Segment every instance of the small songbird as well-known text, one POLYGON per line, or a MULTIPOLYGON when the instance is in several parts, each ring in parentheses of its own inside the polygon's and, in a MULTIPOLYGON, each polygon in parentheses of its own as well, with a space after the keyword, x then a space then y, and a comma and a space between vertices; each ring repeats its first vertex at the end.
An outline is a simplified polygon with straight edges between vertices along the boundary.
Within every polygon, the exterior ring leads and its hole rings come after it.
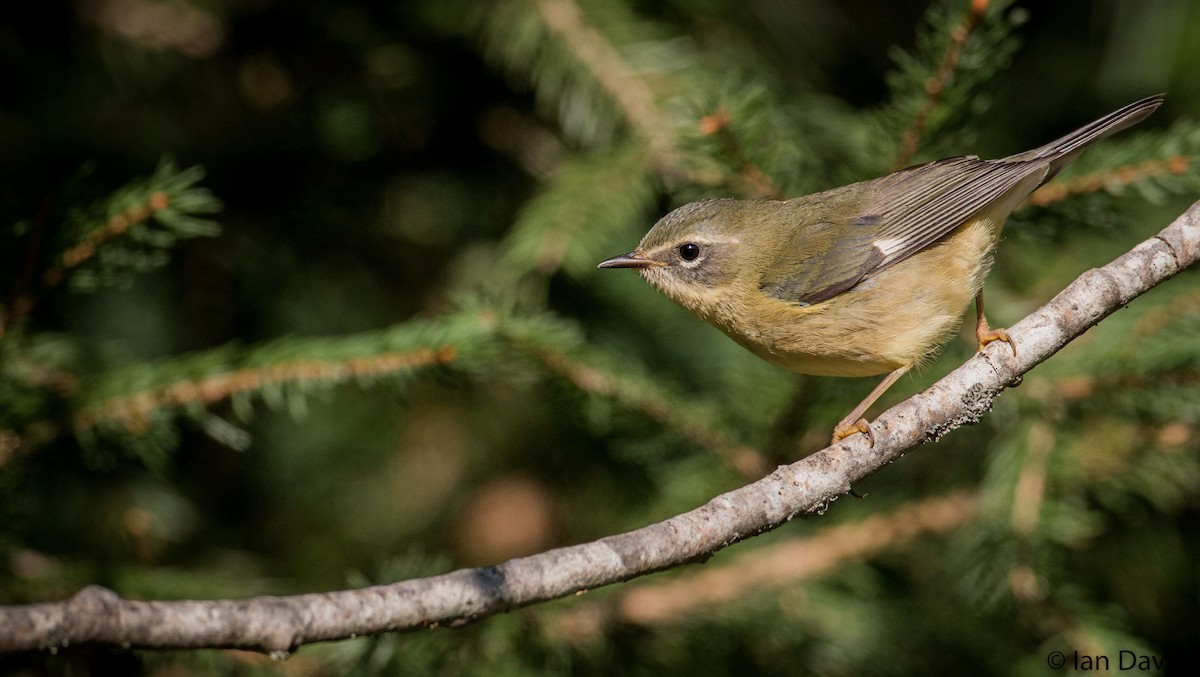
POLYGON ((655 288, 769 363, 803 374, 854 377, 888 374, 879 385, 834 428, 833 442, 860 431, 875 440, 863 413, 903 374, 932 356, 955 331, 967 303, 976 299, 978 350, 995 341, 1007 342, 1015 355, 1017 348, 1005 330, 990 328, 984 315, 982 288, 1001 229, 1010 213, 1040 186, 1055 176, 1089 145, 1143 120, 1162 104, 1163 94, 1136 101, 1044 146, 999 160, 982 160, 974 156, 953 157, 903 169, 885 176, 790 200, 708 199, 684 205, 659 220, 632 252, 600 262, 599 268, 635 268, 655 288))

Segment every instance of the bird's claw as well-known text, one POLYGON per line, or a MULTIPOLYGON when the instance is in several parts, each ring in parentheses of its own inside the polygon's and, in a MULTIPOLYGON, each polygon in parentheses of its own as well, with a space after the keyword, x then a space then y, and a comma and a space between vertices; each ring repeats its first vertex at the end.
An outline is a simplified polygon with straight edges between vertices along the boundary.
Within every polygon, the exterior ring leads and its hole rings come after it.
POLYGON ((835 444, 847 437, 856 433, 864 433, 868 438, 870 446, 873 447, 875 442, 874 435, 869 423, 865 418, 860 418, 852 423, 843 421, 836 426, 833 432, 831 444, 835 444))
POLYGON ((1015 343, 1011 338, 1006 330, 1002 328, 993 329, 989 329, 985 320, 977 329, 978 351, 982 352, 988 344, 997 341, 1001 341, 1006 343, 1010 346, 1013 356, 1017 357, 1017 348, 1015 343))

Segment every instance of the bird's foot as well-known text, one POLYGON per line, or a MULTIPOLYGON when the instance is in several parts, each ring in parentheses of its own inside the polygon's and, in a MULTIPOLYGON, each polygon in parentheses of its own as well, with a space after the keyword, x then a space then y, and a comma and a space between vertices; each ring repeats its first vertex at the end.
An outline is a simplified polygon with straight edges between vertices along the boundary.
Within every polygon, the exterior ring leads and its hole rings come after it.
POLYGON ((845 420, 841 422, 835 427, 832 437, 831 444, 835 444, 845 438, 857 433, 862 433, 867 436, 870 444, 873 448, 875 440, 873 432, 868 422, 865 418, 858 418, 857 421, 851 422, 845 420))
POLYGON ((982 352, 988 344, 997 341, 1001 341, 1009 344, 1014 358, 1017 354, 1017 348, 1015 343, 1011 338, 1005 329, 1001 328, 994 329, 990 329, 988 324, 985 318, 980 318, 977 324, 976 333, 978 344, 978 351, 982 352))

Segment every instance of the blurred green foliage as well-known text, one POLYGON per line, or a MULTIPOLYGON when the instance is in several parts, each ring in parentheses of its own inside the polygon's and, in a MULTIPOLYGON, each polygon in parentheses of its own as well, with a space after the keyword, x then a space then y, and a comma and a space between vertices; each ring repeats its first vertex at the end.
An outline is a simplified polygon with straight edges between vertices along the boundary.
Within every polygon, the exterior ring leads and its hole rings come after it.
MULTIPOLYGON (((831 426, 873 383, 796 377, 764 364, 625 273, 592 269, 598 259, 629 250, 660 214, 695 197, 801 194, 880 174, 902 157, 906 133, 917 141, 913 162, 964 152, 996 157, 1026 149, 1146 94, 1168 90, 1167 105, 1143 125, 1090 151, 1058 181, 1107 178, 1064 199, 1014 214, 987 286, 993 322, 1015 322, 1088 267, 1104 263, 1162 227, 1198 195, 1200 3, 1188 2, 991 3, 961 34, 971 2, 582 0, 226 1, 83 0, 28 4, 0 27, 0 602, 60 600, 92 582, 141 598, 213 598, 319 591, 437 573, 600 537, 674 515, 823 445, 831 426), (1125 168, 1164 167, 1123 182, 1125 168)), ((1200 604, 1200 279, 1193 270, 1145 296, 1039 367, 982 422, 887 468, 819 519, 789 526, 715 556, 703 570, 749 570, 776 547, 808 536, 829 567, 749 585, 747 592, 661 621, 639 621, 628 591, 694 575, 694 567, 485 620, 469 628, 385 636, 304 648, 283 664, 237 652, 133 652, 90 648, 0 658, 0 669, 17 674, 906 674, 953 670, 981 674, 1044 674, 1048 652, 1159 654, 1181 673, 1193 658, 1200 604), (827 551, 842 533, 958 490, 974 508, 949 525, 905 532, 898 517, 865 550, 827 551)), ((966 339, 887 395, 894 403, 971 356, 966 339)))

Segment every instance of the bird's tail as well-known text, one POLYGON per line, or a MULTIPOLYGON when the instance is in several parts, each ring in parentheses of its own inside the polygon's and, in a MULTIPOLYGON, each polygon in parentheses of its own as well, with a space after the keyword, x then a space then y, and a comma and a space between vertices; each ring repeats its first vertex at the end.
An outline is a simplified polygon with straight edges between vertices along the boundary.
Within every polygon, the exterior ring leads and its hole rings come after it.
POLYGON ((1091 144, 1140 122, 1156 110, 1164 102, 1165 94, 1156 94, 1129 104, 1062 137, 1035 149, 1005 158, 1005 161, 1023 161, 1050 158, 1049 170, 1042 183, 1048 181, 1075 159, 1082 150, 1091 144))

